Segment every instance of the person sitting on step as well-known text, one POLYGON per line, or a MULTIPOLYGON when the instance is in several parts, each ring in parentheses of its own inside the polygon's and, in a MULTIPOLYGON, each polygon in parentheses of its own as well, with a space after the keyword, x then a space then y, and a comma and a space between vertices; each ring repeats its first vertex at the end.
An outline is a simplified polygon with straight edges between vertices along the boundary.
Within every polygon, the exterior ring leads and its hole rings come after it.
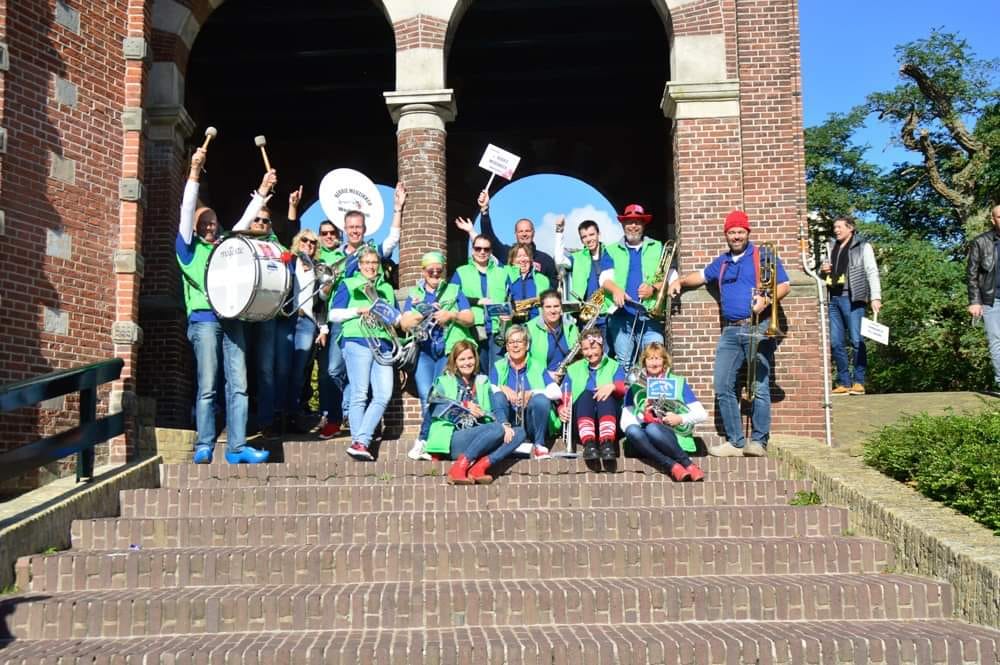
POLYGON ((654 341, 645 348, 638 362, 640 373, 627 392, 620 423, 628 441, 639 456, 653 461, 669 473, 675 481, 704 481, 704 472, 693 463, 688 453, 697 450, 692 435, 693 426, 707 420, 707 412, 683 377, 670 372, 671 359, 664 345, 654 341), (658 389, 650 399, 653 381, 658 389))
POLYGON ((449 484, 491 483, 493 479, 487 472, 489 468, 510 455, 525 438, 524 430, 496 420, 493 416, 492 392, 488 378, 478 372, 479 361, 477 346, 465 339, 455 344, 449 356, 444 373, 437 378, 430 394, 429 401, 433 416, 427 439, 426 452, 435 455, 446 455, 455 461, 449 470, 447 479, 449 484))

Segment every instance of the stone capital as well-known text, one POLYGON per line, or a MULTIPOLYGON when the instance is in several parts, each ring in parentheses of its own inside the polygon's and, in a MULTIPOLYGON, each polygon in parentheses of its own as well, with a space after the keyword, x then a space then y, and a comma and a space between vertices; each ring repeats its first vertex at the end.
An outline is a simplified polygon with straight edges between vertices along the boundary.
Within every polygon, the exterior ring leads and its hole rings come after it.
POLYGON ((739 80, 726 80, 724 81, 690 82, 667 81, 660 106, 665 116, 674 119, 740 117, 739 100, 739 80))
POLYGON ((392 119, 397 125, 398 130, 426 128, 444 130, 446 122, 454 121, 457 113, 457 108, 452 89, 389 91, 383 94, 392 119))
POLYGON ((146 109, 148 137, 153 141, 162 142, 174 142, 179 149, 183 149, 185 141, 194 133, 195 123, 183 106, 155 106, 146 109))

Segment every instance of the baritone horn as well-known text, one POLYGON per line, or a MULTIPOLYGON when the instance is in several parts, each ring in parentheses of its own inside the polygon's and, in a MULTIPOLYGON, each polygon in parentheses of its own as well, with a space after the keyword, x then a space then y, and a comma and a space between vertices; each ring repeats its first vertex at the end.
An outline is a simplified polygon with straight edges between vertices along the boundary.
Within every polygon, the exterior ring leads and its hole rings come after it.
POLYGON ((652 281, 654 283, 662 283, 653 306, 649 313, 650 316, 655 319, 665 319, 669 317, 670 310, 669 299, 669 288, 666 282, 669 272, 677 247, 677 243, 671 240, 664 243, 660 261, 656 272, 652 281))

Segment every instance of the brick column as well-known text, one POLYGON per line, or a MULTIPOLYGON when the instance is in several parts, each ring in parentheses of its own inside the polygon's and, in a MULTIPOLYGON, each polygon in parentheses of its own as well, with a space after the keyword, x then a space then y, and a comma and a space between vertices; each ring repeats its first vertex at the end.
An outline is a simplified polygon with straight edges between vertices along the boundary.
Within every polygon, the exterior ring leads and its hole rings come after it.
MULTIPOLYGON (((428 250, 439 250, 447 254, 445 123, 454 119, 455 113, 453 90, 386 92, 385 96, 392 118, 397 123, 398 177, 407 187, 407 199, 402 222, 399 287, 404 290, 416 283, 420 276, 420 258, 428 250)), ((390 434, 403 430, 408 434, 416 434, 422 416, 418 399, 404 395, 402 400, 393 400, 386 414, 386 428, 390 434)))

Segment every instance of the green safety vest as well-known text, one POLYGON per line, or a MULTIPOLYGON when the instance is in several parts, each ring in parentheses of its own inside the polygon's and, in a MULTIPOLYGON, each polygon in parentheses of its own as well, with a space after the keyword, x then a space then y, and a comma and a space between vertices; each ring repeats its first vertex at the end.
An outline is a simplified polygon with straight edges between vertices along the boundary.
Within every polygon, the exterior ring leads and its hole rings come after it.
MULTIPOLYGON (((486 271, 487 293, 482 292, 479 268, 471 260, 465 265, 459 267, 455 272, 459 277, 463 294, 468 298, 480 299, 486 297, 494 304, 500 304, 506 302, 507 296, 507 273, 492 257, 486 271)), ((473 305, 471 308, 473 312, 475 325, 483 325, 485 320, 484 307, 480 305, 473 305)), ((492 330, 496 333, 499 329, 499 317, 492 317, 492 330)))
MULTIPOLYGON (((632 410, 641 424, 645 410, 646 398, 646 389, 637 384, 632 384, 629 389, 634 405, 632 410)), ((697 447, 690 431, 681 431, 689 428, 682 427, 680 428, 672 428, 682 449, 688 452, 695 452, 697 447)), ((669 372, 665 378, 674 383, 674 394, 682 396, 686 382, 684 378, 669 372)), ((677 401, 683 404, 683 398, 677 401)), ((687 412, 686 406, 683 413, 687 412)), ((682 413, 679 409, 677 413, 682 413)))
MULTIPOLYGON (((581 299, 585 299, 590 275, 595 263, 589 250, 585 247, 572 253, 571 284, 571 291, 581 299)), ((610 297, 606 297, 599 311, 600 315, 606 314, 614 302, 610 297)), ((603 242, 599 246, 602 254, 607 251, 603 242)))
MULTIPOLYGON (((641 260, 642 282, 652 285, 662 256, 663 246, 661 242, 650 238, 644 238, 640 252, 641 260)), ((624 239, 617 243, 607 246, 606 250, 612 259, 614 267, 614 276, 616 284, 624 289, 628 279, 630 251, 625 245, 624 239)), ((652 308, 655 303, 657 294, 656 293, 642 301, 642 305, 648 309, 652 308)), ((665 273, 663 279, 668 278, 665 273)))
MULTIPOLYGON (((449 322, 445 331, 445 353, 449 353, 460 340, 467 340, 475 344, 475 340, 469 329, 456 322, 449 322)), ((457 299, 460 291, 458 285, 441 282, 445 285, 443 290, 439 288, 439 293, 436 300, 444 311, 458 312, 457 299)), ((427 293, 421 285, 416 285, 409 290, 409 297, 414 305, 424 302, 427 293)))
POLYGON ((212 309, 207 296, 205 280, 208 260, 214 246, 194 234, 193 239, 193 256, 191 262, 187 264, 182 263, 179 256, 177 257, 178 263, 183 274, 184 298, 188 318, 195 311, 212 309))
MULTIPOLYGON (((528 388, 533 391, 538 390, 544 390, 546 386, 545 375, 546 369, 543 362, 541 365, 528 356, 526 365, 527 371, 528 388)), ((506 385, 510 371, 510 363, 505 355, 495 362, 495 367, 497 372, 498 386, 506 385)), ((556 410, 550 410, 550 415, 548 429, 550 433, 555 433, 559 428, 561 423, 556 410)))
MULTIPOLYGON (((548 329, 543 320, 540 313, 526 324, 529 335, 530 343, 528 354, 529 358, 540 364, 544 368, 548 367, 547 359, 549 348, 548 329)), ((563 336, 570 350, 576 344, 579 338, 579 332, 576 324, 569 322, 564 318, 562 324, 563 336)))
MULTIPOLYGON (((450 446, 455 427, 451 422, 434 417, 428 433, 425 451, 429 453, 450 454, 450 446)), ((476 393, 476 401, 482 410, 487 414, 492 415, 491 390, 488 378, 483 375, 476 375, 474 382, 476 393)), ((453 375, 445 373, 436 378, 432 392, 436 392, 449 399, 457 400, 458 394, 458 379, 453 375)))
MULTIPOLYGON (((369 281, 359 273, 349 278, 345 278, 344 282, 349 294, 348 308, 371 306, 372 302, 364 293, 364 287, 369 281)), ((361 338, 366 336, 362 331, 360 315, 343 322, 340 336, 337 341, 343 338, 361 338)), ((379 276, 375 282, 376 291, 380 297, 391 305, 395 306, 395 294, 391 285, 379 276)), ((380 328, 372 335, 387 340, 391 337, 380 328)))
MULTIPOLYGON (((583 358, 570 364, 567 369, 567 375, 571 381, 572 393, 572 399, 574 403, 585 389, 589 378, 589 361, 583 358)), ((597 369, 596 387, 614 383, 614 377, 620 366, 617 361, 605 355, 597 369)))
POLYGON ((324 246, 319 246, 317 253, 316 260, 331 266, 344 257, 344 253, 339 246, 334 250, 329 249, 324 246))

